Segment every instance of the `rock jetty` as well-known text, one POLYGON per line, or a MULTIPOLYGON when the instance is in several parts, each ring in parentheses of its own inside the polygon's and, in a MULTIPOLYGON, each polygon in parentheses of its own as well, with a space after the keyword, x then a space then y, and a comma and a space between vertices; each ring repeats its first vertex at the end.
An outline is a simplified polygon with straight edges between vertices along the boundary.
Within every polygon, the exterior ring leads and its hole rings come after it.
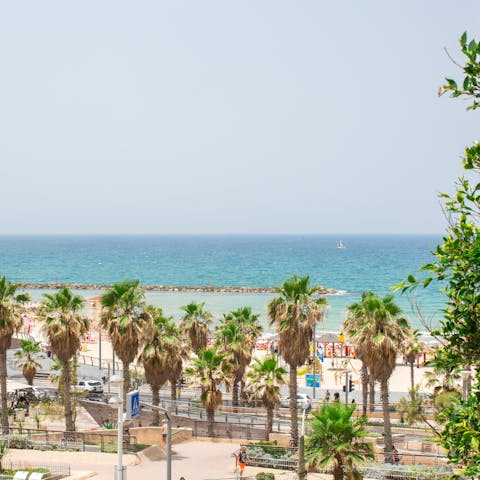
MULTIPOLYGON (((215 286, 211 285, 203 286, 175 286, 153 285, 142 285, 141 288, 146 291, 173 292, 186 292, 209 293, 250 293, 267 294, 276 293, 275 287, 260 287, 238 286, 215 286)), ((111 288, 113 285, 99 284, 56 283, 20 283, 21 287, 27 289, 56 289, 65 287, 74 290, 105 290, 111 288)), ((338 293, 336 290, 319 286, 316 293, 322 295, 333 295, 338 293)))

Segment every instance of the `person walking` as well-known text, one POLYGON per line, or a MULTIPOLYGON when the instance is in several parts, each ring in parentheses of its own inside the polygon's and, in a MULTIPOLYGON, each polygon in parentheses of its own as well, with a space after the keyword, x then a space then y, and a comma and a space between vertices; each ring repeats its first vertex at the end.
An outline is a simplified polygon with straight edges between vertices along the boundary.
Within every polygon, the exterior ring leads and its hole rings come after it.
POLYGON ((243 477, 243 473, 247 463, 248 459, 246 448, 247 447, 243 446, 240 451, 240 452, 237 457, 237 464, 239 468, 240 479, 241 478, 243 477))

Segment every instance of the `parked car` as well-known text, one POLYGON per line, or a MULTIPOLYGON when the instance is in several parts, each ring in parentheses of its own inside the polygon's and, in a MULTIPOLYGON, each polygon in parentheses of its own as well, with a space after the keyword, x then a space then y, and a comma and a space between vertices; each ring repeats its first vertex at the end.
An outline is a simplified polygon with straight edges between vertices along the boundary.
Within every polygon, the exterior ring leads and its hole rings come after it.
POLYGON ((52 388, 40 387, 36 386, 32 386, 33 393, 38 401, 44 399, 49 400, 53 400, 57 398, 58 397, 58 393, 56 389, 52 388))
POLYGON ((97 380, 81 380, 72 388, 76 391, 82 392, 99 393, 103 393, 103 383, 97 380))
MULTIPOLYGON (((298 393, 297 396, 297 408, 305 409, 306 411, 310 411, 312 407, 312 399, 306 394, 298 393)), ((287 408, 290 406, 290 396, 288 396, 281 399, 281 406, 287 408)))
POLYGON ((89 392, 85 395, 85 399, 96 402, 106 403, 106 397, 102 394, 104 393, 89 392))

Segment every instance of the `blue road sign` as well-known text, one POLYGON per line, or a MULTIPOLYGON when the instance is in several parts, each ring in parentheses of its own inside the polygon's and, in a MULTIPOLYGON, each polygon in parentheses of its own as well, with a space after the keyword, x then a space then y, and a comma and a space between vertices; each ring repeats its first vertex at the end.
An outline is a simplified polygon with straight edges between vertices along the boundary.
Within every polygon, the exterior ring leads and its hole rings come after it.
MULTIPOLYGON (((313 374, 306 374, 306 386, 309 387, 313 387, 313 374)), ((315 377, 316 382, 315 383, 315 387, 320 387, 320 374, 316 374, 315 377)))
POLYGON ((131 392, 127 393, 126 398, 126 414, 125 418, 128 420, 134 419, 140 415, 140 402, 139 389, 131 392))

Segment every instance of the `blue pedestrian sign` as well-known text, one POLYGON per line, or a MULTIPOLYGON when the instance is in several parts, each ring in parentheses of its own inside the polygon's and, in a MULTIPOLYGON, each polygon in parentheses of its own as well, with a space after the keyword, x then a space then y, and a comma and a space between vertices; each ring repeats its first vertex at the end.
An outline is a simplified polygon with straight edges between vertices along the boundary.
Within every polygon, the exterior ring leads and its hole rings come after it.
MULTIPOLYGON (((309 387, 313 387, 313 374, 306 374, 306 386, 309 387)), ((315 387, 320 387, 320 374, 316 374, 315 377, 315 387)))
POLYGON ((126 398, 126 412, 125 419, 130 420, 135 418, 140 415, 140 402, 139 389, 131 392, 127 393, 126 398))
POLYGON ((322 344, 318 344, 317 355, 319 360, 322 362, 324 361, 323 349, 323 345, 322 344))

